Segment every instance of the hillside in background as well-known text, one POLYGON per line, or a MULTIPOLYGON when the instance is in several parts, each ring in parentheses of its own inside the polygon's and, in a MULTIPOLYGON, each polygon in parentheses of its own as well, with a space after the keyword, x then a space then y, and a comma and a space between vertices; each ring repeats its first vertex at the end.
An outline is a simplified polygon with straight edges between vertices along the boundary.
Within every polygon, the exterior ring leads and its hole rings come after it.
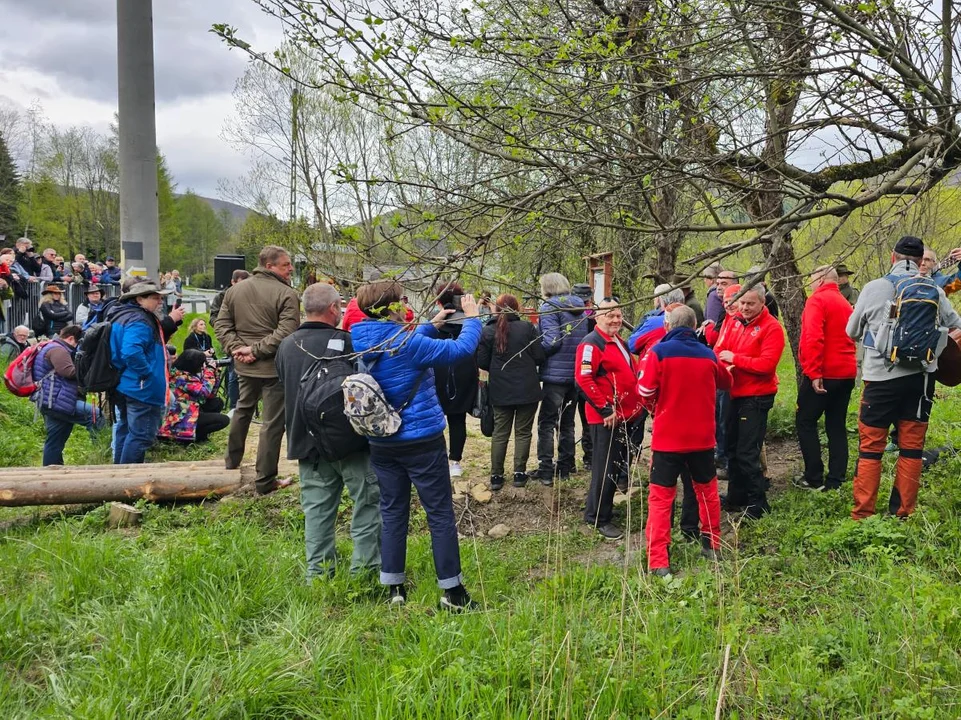
MULTIPOLYGON (((242 225, 249 215, 254 212, 252 209, 224 200, 197 195, 197 197, 206 202, 218 214, 225 209, 229 214, 236 228, 242 225)), ((182 197, 183 194, 177 192, 176 197, 182 197)))

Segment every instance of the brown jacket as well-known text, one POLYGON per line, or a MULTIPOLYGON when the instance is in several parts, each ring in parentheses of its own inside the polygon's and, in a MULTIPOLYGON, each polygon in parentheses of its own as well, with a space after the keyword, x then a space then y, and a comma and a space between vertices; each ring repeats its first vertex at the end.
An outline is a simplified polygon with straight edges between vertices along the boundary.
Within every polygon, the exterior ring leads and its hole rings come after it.
POLYGON ((215 332, 224 350, 229 353, 241 347, 250 346, 257 361, 251 364, 236 362, 235 367, 238 374, 250 377, 269 378, 277 376, 274 358, 281 341, 300 326, 300 303, 298 293, 276 274, 258 267, 249 279, 228 288, 214 325, 215 332))

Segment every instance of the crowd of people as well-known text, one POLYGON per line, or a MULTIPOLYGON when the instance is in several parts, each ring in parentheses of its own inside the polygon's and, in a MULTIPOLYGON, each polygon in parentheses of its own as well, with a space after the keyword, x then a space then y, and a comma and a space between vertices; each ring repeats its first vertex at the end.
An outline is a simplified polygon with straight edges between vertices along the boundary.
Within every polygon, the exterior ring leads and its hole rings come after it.
MULTIPOLYGON (((596 301, 592 288, 552 272, 540 277, 541 303, 533 323, 514 294, 484 295, 480 304, 453 279, 436 285, 431 321, 416 322, 403 285, 391 278, 368 282, 346 304, 332 284, 311 284, 300 297, 290 284, 294 265, 286 249, 268 245, 251 275, 239 270, 213 304, 209 323, 193 320, 181 355, 171 362, 165 345, 182 320, 183 309, 164 303, 178 288, 142 280, 128 284, 104 317, 111 323, 110 356, 119 376, 115 392, 114 461, 136 464, 158 437, 200 441, 229 424, 226 467, 240 467, 254 413, 260 407, 255 489, 269 495, 289 482, 277 476, 282 437, 287 433, 288 458, 299 461, 308 578, 328 576, 336 566, 334 526, 344 486, 353 500, 351 572, 378 570, 393 605, 406 602, 406 551, 412 487, 426 513, 442 607, 456 612, 476 606, 463 583, 451 483, 462 472, 467 415, 478 410, 481 371, 491 409, 490 489, 523 488, 531 478, 549 487, 577 471, 576 421, 580 415, 582 460, 591 473, 583 520, 603 537, 618 541, 625 533, 612 519, 615 493, 629 491, 649 421, 651 434, 646 535, 649 571, 659 576, 671 575, 670 548, 678 478, 684 489, 679 528, 711 562, 720 559, 721 509, 754 521, 770 511, 764 453, 768 417, 779 389, 777 368, 786 347, 775 300, 765 284, 741 285, 738 280, 761 276, 757 267, 742 275, 715 265, 704 270, 704 305, 683 278, 655 287, 654 305, 623 338, 624 310, 635 305, 610 296, 596 301), (347 362, 394 422, 389 432, 372 432, 338 451, 322 441, 305 402, 304 382, 334 371, 334 360, 347 362), (230 419, 215 394, 214 345, 209 326, 233 364, 237 401, 230 419), (535 421, 538 429, 536 470, 527 471, 535 421), (510 475, 505 467, 510 438, 515 443, 510 475), (719 492, 718 479, 728 480, 726 495, 719 492)), ((796 422, 804 469, 794 484, 806 490, 838 490, 850 477, 845 417, 859 371, 866 381, 858 421, 859 451, 853 474, 854 519, 874 515, 884 453, 892 427, 899 454, 889 510, 898 517, 909 516, 916 504, 938 355, 961 319, 945 296, 961 286, 957 271, 944 276, 933 252, 915 237, 903 237, 893 247, 890 272, 857 292, 846 265, 822 266, 813 270, 801 327, 796 422), (825 465, 817 428, 822 416, 828 443, 825 465)), ((38 361, 40 375, 53 377, 37 397, 49 431, 43 462, 62 462, 63 443, 74 425, 100 428, 104 419, 78 395, 71 362, 84 330, 79 317, 61 316, 56 289, 48 293, 50 342, 38 361)), ((97 313, 99 298, 91 296, 88 313, 97 313)), ((9 342, 27 341, 20 327, 9 342)), ((949 254, 950 263, 961 261, 961 248, 949 254)))

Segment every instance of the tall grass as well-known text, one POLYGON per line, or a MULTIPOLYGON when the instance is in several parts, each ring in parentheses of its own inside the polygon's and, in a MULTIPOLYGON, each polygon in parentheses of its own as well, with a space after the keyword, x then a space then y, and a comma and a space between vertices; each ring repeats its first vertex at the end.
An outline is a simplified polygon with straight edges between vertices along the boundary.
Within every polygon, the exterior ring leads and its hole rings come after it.
MULTIPOLYGON (((774 512, 752 525, 737 526, 724 563, 714 568, 700 559, 694 547, 676 542, 672 561, 684 571, 667 583, 641 573, 642 553, 629 555, 581 532, 574 518, 561 518, 548 533, 462 541, 462 554, 469 586, 487 609, 464 617, 439 613, 428 537, 420 531, 409 546, 410 603, 400 611, 388 609, 374 577, 349 577, 344 564, 331 581, 303 582, 303 528, 295 494, 172 507, 145 506, 145 523, 138 531, 105 531, 103 507, 81 515, 43 516, 26 513, 0 539, 0 717, 145 718, 713 718, 720 698, 723 718, 961 718, 961 526, 961 461, 951 457, 925 474, 919 512, 905 522, 879 517, 858 524, 849 520, 850 495, 788 491, 773 498, 774 512)), ((959 412, 952 396, 936 406, 932 442, 957 441, 959 412)), ((349 542, 341 531, 340 554, 349 557, 349 542)), ((423 527, 423 512, 415 508, 414 527, 423 527)), ((891 486, 889 459, 882 494, 891 486)))

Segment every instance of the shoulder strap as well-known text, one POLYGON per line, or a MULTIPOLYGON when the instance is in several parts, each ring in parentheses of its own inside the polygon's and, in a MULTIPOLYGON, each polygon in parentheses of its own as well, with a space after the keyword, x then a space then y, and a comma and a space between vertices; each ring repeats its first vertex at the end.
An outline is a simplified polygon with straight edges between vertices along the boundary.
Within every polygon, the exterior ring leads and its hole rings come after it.
POLYGON ((421 373, 416 381, 402 406, 396 410, 401 412, 408 407, 414 398, 428 372, 429 368, 425 368, 421 373))

